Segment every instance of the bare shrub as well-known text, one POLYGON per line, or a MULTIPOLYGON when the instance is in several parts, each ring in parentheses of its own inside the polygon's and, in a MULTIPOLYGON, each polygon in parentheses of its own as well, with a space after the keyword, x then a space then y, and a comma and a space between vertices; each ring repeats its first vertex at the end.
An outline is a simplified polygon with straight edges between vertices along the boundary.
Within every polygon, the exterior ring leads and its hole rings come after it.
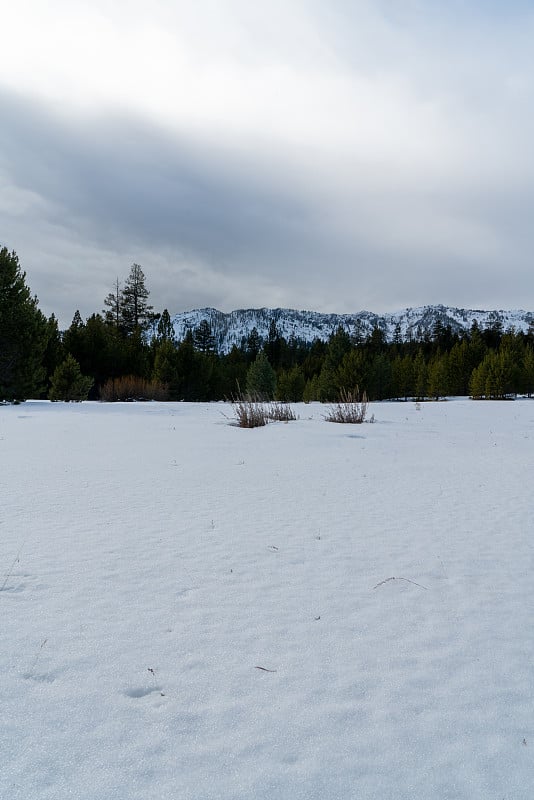
POLYGON ((297 418, 289 403, 281 401, 273 401, 269 403, 262 401, 260 396, 240 393, 231 400, 234 415, 233 424, 243 428, 252 428, 265 426, 271 421, 279 421, 286 422, 298 419, 297 418))
POLYGON ((154 400, 163 401, 168 399, 168 386, 156 380, 150 381, 136 376, 130 375, 113 379, 109 379, 100 389, 100 396, 101 400, 106 402, 121 401, 143 401, 154 400))
MULTIPOLYGON (((329 407, 328 413, 324 417, 326 421, 341 423, 362 424, 367 416, 368 401, 365 391, 360 398, 358 387, 353 392, 345 389, 340 390, 339 402, 329 407)), ((369 421, 374 421, 374 416, 369 421)))
POLYGON ((277 401, 269 404, 266 410, 266 413, 269 420, 287 422, 296 420, 297 418, 289 403, 281 401, 277 401))
POLYGON ((235 418, 235 423, 238 427, 245 428, 252 428, 264 426, 268 423, 269 419, 265 405, 259 401, 247 396, 240 396, 231 401, 235 418))

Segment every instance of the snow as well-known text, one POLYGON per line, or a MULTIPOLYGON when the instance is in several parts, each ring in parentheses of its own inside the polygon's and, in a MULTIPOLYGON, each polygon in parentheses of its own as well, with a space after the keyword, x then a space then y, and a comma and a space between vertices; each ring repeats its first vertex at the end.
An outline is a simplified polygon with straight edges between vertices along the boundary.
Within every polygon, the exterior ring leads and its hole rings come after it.
POLYGON ((228 424, 229 407, 221 404, 56 404, 33 402, 0 408, 0 703, 0 797, 12 800, 124 800, 351 799, 530 800, 534 795, 534 639, 532 632, 534 541, 532 534, 534 402, 457 402, 374 404, 375 423, 352 427, 327 423, 318 404, 296 406, 299 421, 246 431, 228 424))
POLYGON ((262 341, 267 339, 271 321, 275 320, 278 333, 288 340, 292 337, 311 344, 315 339, 326 340, 341 326, 351 333, 360 336, 370 335, 375 327, 381 328, 390 342, 393 338, 397 324, 403 339, 413 337, 417 340, 426 334, 431 335, 438 320, 445 326, 450 325, 453 332, 468 331, 475 321, 481 330, 498 322, 502 325, 503 331, 513 327, 517 331, 527 332, 534 321, 534 313, 521 310, 498 310, 489 311, 453 308, 438 305, 409 308, 379 316, 375 313, 366 311, 350 314, 330 314, 311 311, 300 311, 292 309, 243 309, 225 313, 213 308, 196 309, 173 316, 172 321, 177 340, 183 340, 187 332, 195 330, 203 320, 207 320, 210 324, 219 352, 228 354, 234 345, 239 347, 255 327, 262 341))

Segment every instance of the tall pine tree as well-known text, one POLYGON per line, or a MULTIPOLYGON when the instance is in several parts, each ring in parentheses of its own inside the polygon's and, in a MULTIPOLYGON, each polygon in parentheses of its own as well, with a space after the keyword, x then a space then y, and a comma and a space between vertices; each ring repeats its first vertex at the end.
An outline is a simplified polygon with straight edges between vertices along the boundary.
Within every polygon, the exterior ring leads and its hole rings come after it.
POLYGON ((152 315, 153 307, 148 304, 149 290, 146 288, 144 272, 139 264, 134 263, 131 268, 129 277, 127 279, 122 291, 120 313, 122 326, 127 334, 133 333, 137 330, 145 330, 152 319, 152 315))
POLYGON ((46 373, 44 365, 44 357, 51 331, 46 318, 38 308, 37 298, 32 296, 25 280, 26 276, 21 269, 17 255, 3 247, 0 251, 0 400, 23 400, 31 396, 39 396, 44 388, 46 373))
POLYGON ((195 330, 193 336, 195 349, 199 352, 206 354, 215 352, 216 346, 215 341, 215 337, 213 336, 211 326, 208 320, 203 319, 195 330))
POLYGON ((106 322, 118 329, 121 327, 122 321, 122 293, 118 277, 117 276, 113 291, 109 293, 104 301, 104 305, 108 308, 103 313, 106 322))

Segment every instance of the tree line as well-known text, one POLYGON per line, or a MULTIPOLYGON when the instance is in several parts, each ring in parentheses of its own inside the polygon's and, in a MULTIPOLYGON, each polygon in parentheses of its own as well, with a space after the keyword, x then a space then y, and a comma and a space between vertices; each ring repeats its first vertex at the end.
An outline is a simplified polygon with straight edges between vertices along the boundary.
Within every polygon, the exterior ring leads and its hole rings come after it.
POLYGON ((118 278, 103 303, 103 308, 84 320, 77 310, 68 329, 60 332, 55 316, 46 319, 30 291, 16 253, 4 248, 0 250, 0 401, 18 401, 32 396, 59 400, 100 399, 157 399, 205 401, 233 398, 241 394, 291 401, 336 401, 342 391, 359 387, 372 400, 401 399, 437 399, 454 395, 468 395, 476 399, 500 399, 534 394, 534 326, 527 332, 505 330, 497 323, 481 330, 475 322, 468 331, 456 332, 439 322, 422 338, 403 338, 399 326, 389 342, 380 327, 365 335, 339 327, 327 341, 304 342, 294 337, 287 339, 280 335, 274 316, 265 340, 255 328, 227 353, 217 353, 216 341, 207 319, 177 342, 168 309, 157 314, 149 303, 149 292, 142 266, 133 264, 123 286, 118 278))

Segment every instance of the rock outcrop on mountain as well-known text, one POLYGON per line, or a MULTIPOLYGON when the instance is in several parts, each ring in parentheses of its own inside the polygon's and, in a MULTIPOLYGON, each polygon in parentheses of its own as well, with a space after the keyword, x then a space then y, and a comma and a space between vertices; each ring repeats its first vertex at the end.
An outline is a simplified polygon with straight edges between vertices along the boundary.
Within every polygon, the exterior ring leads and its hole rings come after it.
POLYGON ((410 308, 381 315, 366 311, 348 314, 333 314, 277 308, 245 309, 224 313, 213 308, 199 309, 174 315, 172 321, 177 339, 182 341, 188 330, 194 331, 203 319, 209 321, 219 353, 229 352, 233 345, 241 346, 255 327, 262 342, 267 338, 271 322, 275 321, 278 333, 288 339, 292 337, 300 341, 311 343, 315 339, 326 340, 340 325, 356 338, 364 338, 378 327, 383 331, 387 340, 391 341, 398 334, 404 339, 421 339, 432 334, 438 324, 451 327, 452 332, 468 330, 475 321, 482 328, 500 326, 504 331, 510 328, 527 331, 534 323, 534 313, 521 310, 479 310, 455 308, 438 305, 410 308))

